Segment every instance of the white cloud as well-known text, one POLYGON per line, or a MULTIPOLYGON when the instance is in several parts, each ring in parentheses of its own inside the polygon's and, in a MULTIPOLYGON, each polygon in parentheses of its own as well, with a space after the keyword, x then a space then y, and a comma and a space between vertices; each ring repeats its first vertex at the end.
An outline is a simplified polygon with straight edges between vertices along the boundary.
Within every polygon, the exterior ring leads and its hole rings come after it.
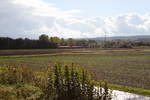
POLYGON ((45 33, 49 35, 50 36, 57 36, 67 38, 71 37, 75 38, 88 37, 95 37, 104 36, 105 33, 110 36, 129 35, 149 35, 150 31, 150 15, 148 14, 142 15, 135 13, 131 13, 114 16, 100 17, 93 17, 89 18, 81 17, 77 16, 81 11, 77 9, 70 10, 68 11, 64 11, 59 8, 58 8, 53 4, 46 3, 42 0, 0 0, 0 5, 1 3, 0 10, 0 36, 21 37, 25 37, 36 38, 41 34, 45 33))

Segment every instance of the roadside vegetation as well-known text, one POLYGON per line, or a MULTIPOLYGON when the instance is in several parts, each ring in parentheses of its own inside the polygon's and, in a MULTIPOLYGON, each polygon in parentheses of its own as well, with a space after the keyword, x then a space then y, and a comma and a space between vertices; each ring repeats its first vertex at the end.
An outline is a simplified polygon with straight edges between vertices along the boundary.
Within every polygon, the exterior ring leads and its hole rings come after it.
POLYGON ((59 64, 55 64, 54 67, 43 67, 42 69, 38 69, 41 71, 35 70, 31 69, 33 68, 19 66, 15 67, 9 66, 0 66, 0 100, 111 100, 111 93, 108 89, 107 83, 103 84, 100 83, 93 80, 88 72, 84 70, 74 67, 74 65, 68 66, 69 65, 64 66, 59 64), (98 86, 95 90, 95 85, 99 85, 98 86))

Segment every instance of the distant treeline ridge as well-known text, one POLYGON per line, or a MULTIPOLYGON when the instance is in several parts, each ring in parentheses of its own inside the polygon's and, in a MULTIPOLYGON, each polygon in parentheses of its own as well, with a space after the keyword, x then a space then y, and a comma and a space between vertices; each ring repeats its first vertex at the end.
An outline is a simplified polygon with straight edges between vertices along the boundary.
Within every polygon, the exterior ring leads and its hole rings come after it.
POLYGON ((50 37, 47 35, 43 34, 38 37, 40 38, 36 40, 32 39, 24 38, 26 39, 20 38, 14 39, 7 37, 0 37, 0 49, 41 49, 56 48, 60 47, 65 48, 63 47, 71 48, 75 47, 90 48, 129 48, 145 46, 148 47, 150 46, 150 42, 148 41, 138 41, 122 40, 107 40, 99 41, 88 39, 75 39, 71 38, 67 39, 56 37, 50 37))

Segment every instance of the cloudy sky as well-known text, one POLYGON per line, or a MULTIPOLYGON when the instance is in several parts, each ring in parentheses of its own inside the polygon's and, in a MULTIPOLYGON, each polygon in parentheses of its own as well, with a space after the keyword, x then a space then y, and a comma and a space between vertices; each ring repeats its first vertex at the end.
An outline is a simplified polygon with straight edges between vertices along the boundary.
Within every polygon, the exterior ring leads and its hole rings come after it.
POLYGON ((0 0, 0 36, 5 37, 11 37, 16 38, 20 37, 37 38, 41 34, 46 34, 50 36, 56 36, 66 38, 82 38, 99 37, 104 36, 105 32, 109 36, 120 36, 143 35, 150 35, 150 0, 0 0))

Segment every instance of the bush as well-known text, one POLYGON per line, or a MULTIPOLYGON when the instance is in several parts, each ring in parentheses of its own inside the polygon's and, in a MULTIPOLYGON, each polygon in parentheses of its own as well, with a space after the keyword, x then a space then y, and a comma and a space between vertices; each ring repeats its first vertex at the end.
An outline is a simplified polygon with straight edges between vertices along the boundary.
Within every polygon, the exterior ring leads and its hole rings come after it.
POLYGON ((33 85, 26 84, 25 85, 15 86, 11 86, 1 85, 0 88, 0 100, 35 100, 39 99, 42 95, 43 92, 40 90, 40 88, 32 86, 33 85))
POLYGON ((110 92, 109 94, 108 88, 106 83, 104 86, 104 88, 100 87, 99 86, 96 90, 95 87, 95 81, 91 79, 91 76, 84 70, 80 70, 72 65, 71 67, 67 66, 64 67, 59 64, 56 64, 54 67, 54 69, 49 71, 48 81, 45 93, 46 94, 45 96, 46 100, 107 100, 111 99, 110 92), (99 92, 100 88, 102 90, 103 88, 103 91, 99 92))
POLYGON ((17 100, 15 90, 14 92, 14 87, 12 86, 0 85, 0 100, 17 100))
POLYGON ((45 70, 47 71, 36 72, 26 67, 0 67, 0 85, 1 83, 0 90, 0 99, 5 100, 110 100, 111 98, 110 91, 109 93, 108 89, 106 82, 103 87, 100 84, 99 86, 95 88, 96 83, 93 79, 92 81, 91 77, 86 70, 81 70, 73 66, 73 63, 71 66, 67 66, 63 67, 63 66, 59 64, 55 64, 55 66, 51 68, 49 67, 45 70))
POLYGON ((2 67, 0 67, 0 84, 6 84, 10 85, 17 84, 28 83, 32 83, 35 77, 32 70, 30 68, 24 67, 20 67, 22 66, 18 67, 4 66, 2 67))

